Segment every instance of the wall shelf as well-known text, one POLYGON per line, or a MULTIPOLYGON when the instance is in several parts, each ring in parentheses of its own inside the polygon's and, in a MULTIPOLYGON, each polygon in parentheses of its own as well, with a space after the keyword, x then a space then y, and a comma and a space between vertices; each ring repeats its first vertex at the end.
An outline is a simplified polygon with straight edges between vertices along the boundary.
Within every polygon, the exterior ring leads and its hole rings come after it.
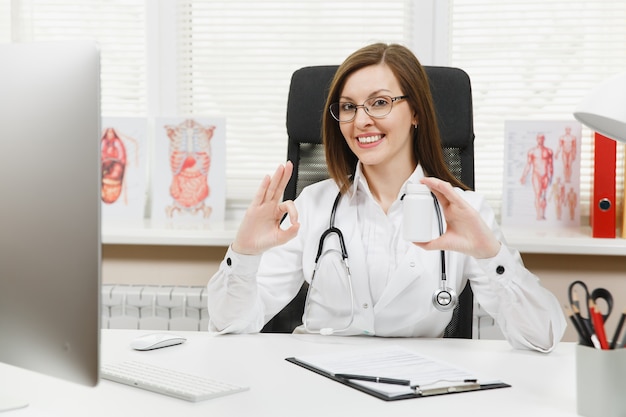
MULTIPOLYGON (((143 223, 119 223, 102 226, 102 243, 109 245, 164 245, 187 246, 206 246, 227 247, 233 241, 238 225, 238 221, 229 221, 208 225, 199 226, 195 225, 152 225, 148 220, 143 223)), ((558 230, 550 229, 537 229, 502 227, 508 243, 522 253, 539 254, 592 255, 626 256, 626 240, 619 237, 614 239, 598 238, 591 238, 591 227, 584 227, 558 230)))
POLYGON ((228 247, 234 238, 239 223, 234 221, 219 222, 211 225, 154 225, 148 219, 143 223, 122 223, 102 224, 102 243, 110 245, 163 245, 186 246, 209 246, 228 247))
POLYGON ((621 238, 618 230, 617 238, 592 238, 591 227, 585 227, 555 230, 556 229, 538 229, 503 227, 503 231, 509 245, 516 248, 522 253, 551 254, 626 256, 626 239, 621 238))

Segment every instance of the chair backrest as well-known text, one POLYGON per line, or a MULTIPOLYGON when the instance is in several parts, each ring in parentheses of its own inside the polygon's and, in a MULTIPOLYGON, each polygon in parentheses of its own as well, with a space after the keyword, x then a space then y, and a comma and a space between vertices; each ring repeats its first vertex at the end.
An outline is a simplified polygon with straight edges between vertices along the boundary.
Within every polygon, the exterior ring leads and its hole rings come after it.
MULTIPOLYGON (((284 199, 295 199, 303 188, 308 185, 330 177, 327 171, 321 135, 321 122, 329 86, 338 66, 315 66, 298 69, 292 76, 287 105, 288 159, 294 163, 294 172, 284 194, 284 199)), ((474 140, 471 86, 469 76, 459 68, 425 66, 433 98, 441 136, 444 157, 451 172, 469 188, 474 189, 474 140)), ((453 317, 445 332, 445 337, 472 338, 473 295, 468 284, 459 297, 459 303, 454 312, 453 317)), ((263 328, 262 332, 290 332, 301 323, 306 289, 306 283, 296 297, 263 328)))

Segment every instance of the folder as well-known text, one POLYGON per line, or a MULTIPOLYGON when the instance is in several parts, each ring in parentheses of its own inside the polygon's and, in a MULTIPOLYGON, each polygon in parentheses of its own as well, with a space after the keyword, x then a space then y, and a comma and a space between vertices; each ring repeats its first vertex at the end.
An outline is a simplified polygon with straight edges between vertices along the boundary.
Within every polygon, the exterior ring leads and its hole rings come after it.
POLYGON ((408 349, 394 345, 351 351, 343 351, 336 353, 285 358, 287 361, 335 381, 385 401, 391 401, 482 390, 510 387, 510 385, 493 378, 479 377, 472 373, 439 360, 430 358, 408 349), (406 385, 383 383, 382 381, 391 379, 398 381, 407 381, 406 385), (355 377, 359 376, 370 381, 340 376, 350 374, 355 377), (371 379, 381 379, 380 383, 371 379))
POLYGON ((590 213, 590 220, 593 238, 616 238, 616 142, 598 133, 594 133, 594 157, 593 178, 590 213))
MULTIPOLYGON (((626 239, 626 193, 622 198, 621 229, 621 238, 626 239)), ((626 171, 625 169, 623 176, 623 184, 626 184, 626 171)), ((626 153, 625 151, 624 158, 624 165, 626 168, 626 153)), ((618 225, 619 227, 619 222, 618 225)))

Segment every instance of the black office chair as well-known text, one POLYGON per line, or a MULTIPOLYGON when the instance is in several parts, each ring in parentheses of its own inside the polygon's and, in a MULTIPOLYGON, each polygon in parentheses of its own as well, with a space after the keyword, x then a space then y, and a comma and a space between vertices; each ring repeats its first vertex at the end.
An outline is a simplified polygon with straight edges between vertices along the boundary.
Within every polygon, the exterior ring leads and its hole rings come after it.
MULTIPOLYGON (((328 111, 325 107, 325 102, 330 83, 339 66, 315 66, 298 69, 292 76, 287 108, 288 158, 294 165, 293 175, 285 190, 284 199, 295 199, 305 186, 329 177, 326 166, 324 151, 321 141, 321 121, 323 112, 328 111)), ((429 81, 439 125, 445 159, 451 172, 469 188, 474 189, 474 140, 471 86, 468 75, 458 68, 425 66, 429 81)), ((465 338, 472 338, 473 295, 468 282, 460 296, 451 321, 445 330, 444 337, 465 338)), ((262 332, 288 333, 301 324, 307 287, 306 282, 293 300, 263 327, 262 332)))

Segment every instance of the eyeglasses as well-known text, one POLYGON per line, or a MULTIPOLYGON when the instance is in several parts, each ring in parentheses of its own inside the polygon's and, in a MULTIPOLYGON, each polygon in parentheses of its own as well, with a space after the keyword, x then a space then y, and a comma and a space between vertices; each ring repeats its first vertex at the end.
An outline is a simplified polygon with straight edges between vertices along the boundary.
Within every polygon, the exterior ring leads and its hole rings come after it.
POLYGON ((337 102, 330 105, 329 110, 334 119, 340 122, 350 122, 355 118, 358 108, 363 108, 366 113, 371 117, 376 118, 384 118, 391 112, 394 102, 409 97, 407 96, 399 96, 395 97, 385 96, 378 96, 366 100, 362 105, 358 105, 348 102, 337 102))

